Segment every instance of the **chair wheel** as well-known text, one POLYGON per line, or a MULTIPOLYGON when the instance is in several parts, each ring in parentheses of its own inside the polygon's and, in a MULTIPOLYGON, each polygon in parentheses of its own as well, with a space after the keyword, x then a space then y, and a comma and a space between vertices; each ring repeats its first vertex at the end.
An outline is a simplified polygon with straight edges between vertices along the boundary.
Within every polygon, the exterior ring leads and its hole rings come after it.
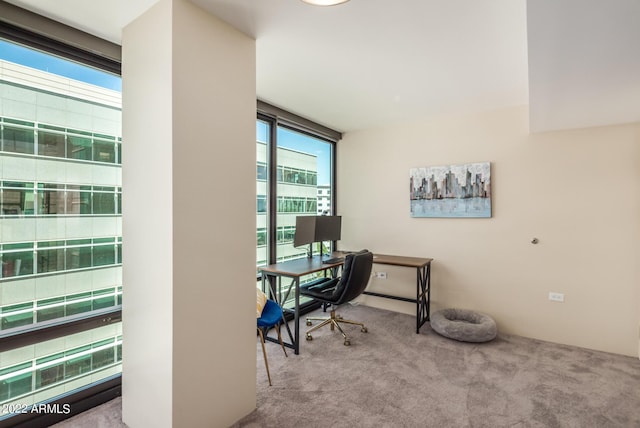
POLYGON ((312 322, 310 320, 306 320, 306 324, 307 326, 311 326, 312 324, 312 322))
POLYGON ((350 342, 347 338, 344 342, 345 347, 346 346, 350 346, 351 343, 350 342))
POLYGON ((366 327, 362 327, 361 330, 361 332, 366 333, 368 332, 368 329, 366 327))
POLYGON ((308 334, 306 334, 306 340, 309 341, 313 340, 313 339, 312 335, 308 334))

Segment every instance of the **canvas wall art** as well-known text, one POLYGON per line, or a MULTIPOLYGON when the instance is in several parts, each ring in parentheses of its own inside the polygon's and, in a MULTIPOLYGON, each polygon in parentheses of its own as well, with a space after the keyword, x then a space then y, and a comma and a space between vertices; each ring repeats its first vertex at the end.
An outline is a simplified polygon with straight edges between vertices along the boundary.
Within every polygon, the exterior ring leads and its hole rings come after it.
POLYGON ((415 168, 410 169, 410 209, 411 217, 487 218, 491 216, 491 179, 490 162, 475 163, 415 168))

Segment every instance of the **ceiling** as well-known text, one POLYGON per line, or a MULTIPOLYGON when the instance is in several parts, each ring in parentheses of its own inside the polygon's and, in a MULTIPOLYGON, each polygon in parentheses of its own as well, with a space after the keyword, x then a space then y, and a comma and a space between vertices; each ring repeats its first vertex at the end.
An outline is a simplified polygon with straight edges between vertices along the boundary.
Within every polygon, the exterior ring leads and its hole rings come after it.
MULTIPOLYGON (((597 120, 583 123, 574 119, 585 107, 583 89, 599 85, 608 71, 606 66, 593 76, 585 71, 602 62, 598 56, 581 55, 577 60, 570 55, 581 42, 581 32, 589 31, 589 26, 566 25, 585 5, 603 3, 599 0, 535 0, 534 20, 528 22, 526 0, 353 0, 342 5, 325 8, 307 5, 299 0, 191 0, 196 4, 256 39, 257 61, 257 97, 262 100, 342 132, 346 132, 407 120, 498 109, 518 105, 531 105, 532 130, 545 130, 566 127, 554 111, 555 97, 567 96, 560 113, 570 113, 569 126, 599 124, 597 120), (535 62, 535 86, 528 81, 532 58, 535 62), (564 40, 575 28, 576 34, 564 44, 554 44, 554 36, 564 40), (578 83, 569 91, 557 91, 557 84, 578 83), (538 35, 533 56, 527 41, 538 35), (574 67, 556 67, 561 58, 574 67), (582 79, 575 79, 576 68, 581 71, 582 79), (582 96, 574 106, 572 99, 577 94, 582 96)), ((111 0, 107 1, 67 0, 10 0, 10 2, 117 43, 121 40, 121 29, 158 0, 111 0)), ((591 16, 590 20, 624 18, 623 23, 634 28, 618 31, 612 43, 625 43, 629 45, 606 57, 621 70, 606 86, 607 93, 627 93, 623 115, 607 117, 606 121, 640 121, 640 29, 640 2, 636 0, 608 0, 602 8, 616 12, 591 16)), ((603 27, 602 53, 606 51, 608 31, 623 26, 616 22, 603 27)))

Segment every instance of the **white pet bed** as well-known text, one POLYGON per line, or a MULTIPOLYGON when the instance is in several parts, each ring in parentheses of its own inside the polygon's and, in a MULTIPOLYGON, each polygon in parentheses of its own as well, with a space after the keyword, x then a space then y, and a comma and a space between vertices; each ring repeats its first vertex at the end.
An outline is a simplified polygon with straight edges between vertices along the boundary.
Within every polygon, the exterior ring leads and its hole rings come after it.
POLYGON ((441 335, 455 340, 467 342, 485 342, 493 340, 497 334, 497 327, 495 321, 488 315, 469 310, 461 309, 445 309, 433 313, 430 317, 431 328, 441 335))

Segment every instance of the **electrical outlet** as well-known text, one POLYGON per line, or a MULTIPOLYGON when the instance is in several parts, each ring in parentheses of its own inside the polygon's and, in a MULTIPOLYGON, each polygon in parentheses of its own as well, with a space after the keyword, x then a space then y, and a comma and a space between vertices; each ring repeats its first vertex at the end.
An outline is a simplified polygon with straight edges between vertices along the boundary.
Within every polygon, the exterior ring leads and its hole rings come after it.
POLYGON ((385 272, 376 272, 376 278, 383 279, 387 279, 387 273, 385 272))
POLYGON ((549 297, 548 295, 549 300, 557 302, 564 302, 564 294, 562 293, 553 292, 549 292, 549 297))

